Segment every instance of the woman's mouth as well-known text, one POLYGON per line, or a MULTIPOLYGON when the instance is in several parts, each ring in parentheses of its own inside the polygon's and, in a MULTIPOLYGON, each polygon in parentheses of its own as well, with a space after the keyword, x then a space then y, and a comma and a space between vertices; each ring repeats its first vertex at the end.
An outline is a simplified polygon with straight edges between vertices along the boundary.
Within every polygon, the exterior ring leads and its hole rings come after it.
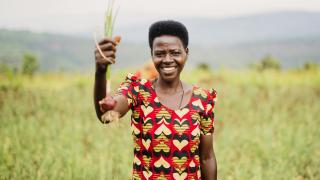
POLYGON ((160 68, 164 73, 171 73, 177 68, 175 67, 164 67, 160 68))

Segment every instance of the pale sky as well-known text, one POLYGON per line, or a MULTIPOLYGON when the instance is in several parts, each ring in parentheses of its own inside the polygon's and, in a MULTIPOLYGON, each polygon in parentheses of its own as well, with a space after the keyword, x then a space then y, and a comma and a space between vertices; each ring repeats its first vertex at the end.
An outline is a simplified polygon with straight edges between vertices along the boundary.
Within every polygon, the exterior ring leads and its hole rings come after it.
MULTIPOLYGON (((133 24, 156 19, 171 19, 175 17, 205 17, 222 18, 278 11, 303 11, 320 12, 320 0, 117 0, 116 6, 120 6, 117 22, 119 26, 125 26, 129 24, 133 24)), ((0 28, 27 29, 37 31, 66 32, 80 31, 100 25, 102 20, 107 1, 105 0, 15 0, 0 0, 0 28)))

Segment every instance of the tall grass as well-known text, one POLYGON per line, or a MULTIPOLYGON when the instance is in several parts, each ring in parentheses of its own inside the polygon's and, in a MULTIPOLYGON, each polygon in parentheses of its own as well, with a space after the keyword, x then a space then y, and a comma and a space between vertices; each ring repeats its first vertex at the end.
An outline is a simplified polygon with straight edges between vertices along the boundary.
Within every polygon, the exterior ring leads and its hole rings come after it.
MULTIPOLYGON (((104 33, 105 37, 107 37, 112 38, 113 34, 114 27, 117 14, 118 10, 115 11, 114 6, 115 0, 109 0, 105 16, 104 29, 104 33)), ((110 76, 111 78, 111 66, 109 63, 107 66, 106 78, 107 82, 107 92, 109 93, 111 89, 110 76)))
MULTIPOLYGON (((9 79, 0 75, 0 179, 130 179, 133 154, 129 114, 119 122, 118 127, 112 127, 101 124, 95 116, 92 96, 93 76, 69 75, 54 75, 36 76, 32 79, 25 77, 9 79)), ((214 146, 218 163, 219 179, 320 179, 320 133, 319 129, 320 119, 320 95, 319 72, 271 72, 259 73, 222 70, 215 72, 203 72, 197 71, 185 73, 182 78, 190 83, 206 87, 215 87, 219 96, 216 108, 216 117, 214 146), (189 74, 198 74, 197 78, 189 74)), ((113 79, 113 84, 117 85, 124 77, 116 74, 119 79, 113 79)))

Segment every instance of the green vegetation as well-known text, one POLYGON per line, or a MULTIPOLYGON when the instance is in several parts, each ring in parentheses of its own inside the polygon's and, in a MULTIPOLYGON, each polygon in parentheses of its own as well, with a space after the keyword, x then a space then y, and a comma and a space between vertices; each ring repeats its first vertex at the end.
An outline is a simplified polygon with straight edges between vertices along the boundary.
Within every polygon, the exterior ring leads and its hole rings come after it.
POLYGON ((29 76, 33 76, 35 74, 39 67, 38 61, 35 55, 28 53, 24 55, 24 57, 22 67, 22 74, 29 75, 29 76))
POLYGON ((262 58, 260 62, 251 64, 250 67, 259 71, 270 70, 280 70, 281 68, 280 62, 276 59, 270 54, 266 55, 262 58))
POLYGON ((307 70, 311 71, 309 70, 315 71, 320 69, 320 64, 317 63, 313 61, 309 61, 305 62, 303 66, 303 70, 306 70, 309 71, 307 70))
MULTIPOLYGON (((129 114, 117 124, 104 125, 99 122, 95 116, 92 97, 93 75, 59 74, 37 74, 32 78, 19 74, 11 78, 0 74, 0 179, 129 179, 131 174, 132 154, 132 144, 129 114)), ((186 69, 182 78, 192 84, 197 84, 203 87, 215 87, 218 93, 218 99, 216 107, 216 115, 215 148, 218 164, 219 179, 320 179, 320 133, 319 129, 320 119, 320 71, 232 71, 224 69, 215 71, 190 70, 186 69)), ((112 84, 117 84, 124 79, 125 71, 113 73, 112 84)))
POLYGON ((210 71, 210 65, 204 62, 197 64, 196 68, 200 70, 206 71, 210 71))

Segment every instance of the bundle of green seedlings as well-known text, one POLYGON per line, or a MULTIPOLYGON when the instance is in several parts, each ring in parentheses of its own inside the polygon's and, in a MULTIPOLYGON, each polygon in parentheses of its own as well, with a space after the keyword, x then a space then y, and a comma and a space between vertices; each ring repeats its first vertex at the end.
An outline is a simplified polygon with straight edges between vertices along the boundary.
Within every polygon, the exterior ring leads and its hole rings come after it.
MULTIPOLYGON (((118 122, 119 120, 119 113, 115 111, 108 109, 112 109, 115 106, 116 102, 110 95, 111 93, 111 83, 110 79, 111 73, 111 64, 108 64, 106 68, 107 69, 106 74, 106 82, 107 80, 106 87, 106 97, 102 100, 102 104, 101 105, 106 108, 102 108, 108 110, 102 115, 101 119, 103 123, 118 122)), ((115 21, 118 10, 114 11, 114 4, 115 0, 110 0, 112 1, 108 1, 108 3, 107 10, 105 15, 104 30, 104 36, 110 38, 112 38, 114 26, 115 21)), ((103 53, 99 46, 95 36, 95 40, 96 46, 100 53, 103 58, 111 63, 112 63, 103 53)), ((117 45, 120 41, 120 36, 115 36, 114 40, 117 45)))

